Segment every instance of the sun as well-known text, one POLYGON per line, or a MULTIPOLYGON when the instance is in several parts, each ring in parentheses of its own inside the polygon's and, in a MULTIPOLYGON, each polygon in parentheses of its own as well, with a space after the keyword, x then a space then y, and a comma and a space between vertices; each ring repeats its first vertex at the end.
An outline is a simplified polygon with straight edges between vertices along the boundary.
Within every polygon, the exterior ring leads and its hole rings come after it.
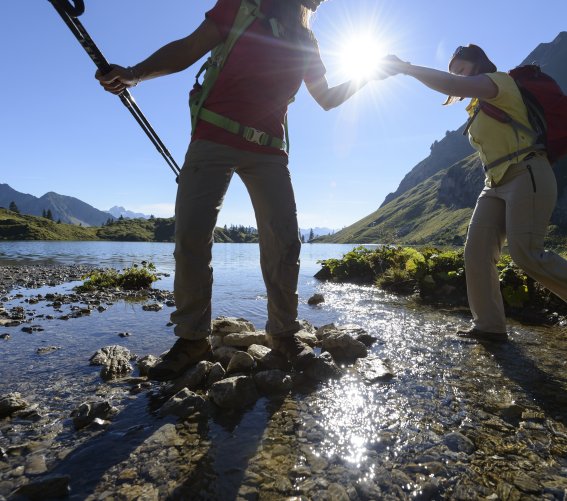
POLYGON ((360 80, 372 77, 379 68, 380 59, 387 55, 387 49, 385 44, 380 40, 376 34, 369 32, 355 33, 350 36, 346 37, 339 52, 340 70, 344 77, 350 79, 360 80))

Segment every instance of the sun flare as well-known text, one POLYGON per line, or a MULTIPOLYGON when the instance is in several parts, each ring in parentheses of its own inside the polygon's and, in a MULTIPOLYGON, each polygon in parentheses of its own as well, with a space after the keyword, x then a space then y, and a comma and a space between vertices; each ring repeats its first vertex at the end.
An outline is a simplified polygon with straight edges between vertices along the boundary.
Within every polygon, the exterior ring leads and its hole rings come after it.
POLYGON ((354 34, 346 39, 340 52, 340 61, 341 71, 346 78, 355 79, 361 79, 370 78, 379 68, 380 59, 387 55, 387 48, 375 34, 369 32, 354 34))

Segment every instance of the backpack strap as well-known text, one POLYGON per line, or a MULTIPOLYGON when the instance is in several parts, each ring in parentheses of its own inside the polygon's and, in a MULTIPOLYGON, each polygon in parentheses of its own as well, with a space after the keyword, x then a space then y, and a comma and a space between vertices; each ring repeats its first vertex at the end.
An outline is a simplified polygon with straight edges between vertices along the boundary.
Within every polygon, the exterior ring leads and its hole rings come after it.
MULTIPOLYGON (((503 110, 491 104, 484 101, 479 101, 467 123, 462 135, 466 135, 476 117, 481 110, 489 116, 497 121, 511 125, 515 133, 519 145, 519 140, 518 129, 530 134, 536 141, 540 135, 534 130, 526 126, 513 118, 503 110)), ((512 153, 503 156, 483 166, 485 172, 505 162, 518 158, 523 154, 535 151, 546 150, 545 144, 536 143, 532 145, 518 150, 512 153)))
MULTIPOLYGON (((267 19, 260 10, 261 0, 242 0, 239 10, 226 40, 212 51, 211 55, 203 65, 197 74, 194 86, 189 99, 191 118, 192 134, 195 129, 198 119, 203 120, 234 134, 241 136, 246 140, 262 146, 267 146, 285 150, 289 152, 289 147, 287 123, 287 115, 284 122, 285 140, 270 135, 263 131, 239 123, 203 107, 232 49, 240 37, 256 19, 267 19), (204 73, 203 84, 199 84, 199 78, 204 73)), ((272 18, 268 21, 274 35, 277 39, 283 34, 282 27, 276 19, 272 18)))
POLYGON ((204 108, 201 108, 199 118, 234 134, 241 136, 246 140, 259 145, 272 147, 280 149, 287 149, 287 145, 286 141, 268 134, 255 128, 241 125, 240 123, 204 108))

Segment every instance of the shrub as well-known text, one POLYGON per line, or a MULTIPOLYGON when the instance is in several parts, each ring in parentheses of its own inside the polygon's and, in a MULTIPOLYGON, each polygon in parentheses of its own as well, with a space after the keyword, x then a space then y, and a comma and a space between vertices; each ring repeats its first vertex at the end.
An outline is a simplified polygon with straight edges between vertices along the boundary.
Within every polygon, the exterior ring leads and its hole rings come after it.
POLYGON ((156 281, 157 277, 153 263, 142 262, 141 266, 134 264, 129 268, 124 269, 120 272, 114 269, 98 270, 84 277, 84 283, 76 288, 78 292, 86 292, 96 290, 111 288, 119 288, 127 290, 140 290, 150 288, 152 283, 156 281))

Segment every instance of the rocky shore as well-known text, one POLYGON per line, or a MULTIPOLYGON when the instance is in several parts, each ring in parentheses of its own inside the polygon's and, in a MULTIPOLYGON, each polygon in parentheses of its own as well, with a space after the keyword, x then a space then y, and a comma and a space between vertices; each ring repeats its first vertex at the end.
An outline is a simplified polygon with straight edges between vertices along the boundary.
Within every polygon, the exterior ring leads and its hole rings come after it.
MULTIPOLYGON (((0 389, 0 499, 181 499, 311 499, 315 500, 442 499, 565 500, 567 493, 567 341, 561 326, 540 330, 516 326, 511 343, 501 346, 458 342, 442 332, 455 328, 453 319, 423 308, 412 312, 409 302, 397 311, 395 302, 391 313, 372 321, 359 314, 366 324, 314 326, 304 320, 300 336, 318 352, 317 362, 299 374, 268 348, 265 333, 243 318, 217 318, 213 327, 214 360, 200 362, 175 382, 159 384, 146 379, 147 369, 159 359, 148 352, 135 353, 125 345, 132 337, 130 332, 118 332, 117 343, 100 345, 87 360, 70 362, 70 368, 84 366, 88 370, 69 379, 64 370, 53 365, 54 377, 26 383, 26 368, 20 368, 21 382, 12 372, 0 389)), ((39 336, 53 321, 97 331, 97 323, 124 302, 141 316, 166 315, 174 303, 170 291, 152 290, 145 294, 117 290, 79 294, 74 292, 33 294, 33 288, 76 280, 90 270, 76 266, 48 267, 0 267, 2 295, 0 307, 0 343, 17 343, 25 336, 39 336)), ((312 301, 314 309, 323 299, 342 309, 344 298, 363 313, 372 308, 368 288, 354 291, 331 284, 325 293, 312 301)), ((37 351, 33 364, 45 364, 66 350, 47 339, 37 351)))

